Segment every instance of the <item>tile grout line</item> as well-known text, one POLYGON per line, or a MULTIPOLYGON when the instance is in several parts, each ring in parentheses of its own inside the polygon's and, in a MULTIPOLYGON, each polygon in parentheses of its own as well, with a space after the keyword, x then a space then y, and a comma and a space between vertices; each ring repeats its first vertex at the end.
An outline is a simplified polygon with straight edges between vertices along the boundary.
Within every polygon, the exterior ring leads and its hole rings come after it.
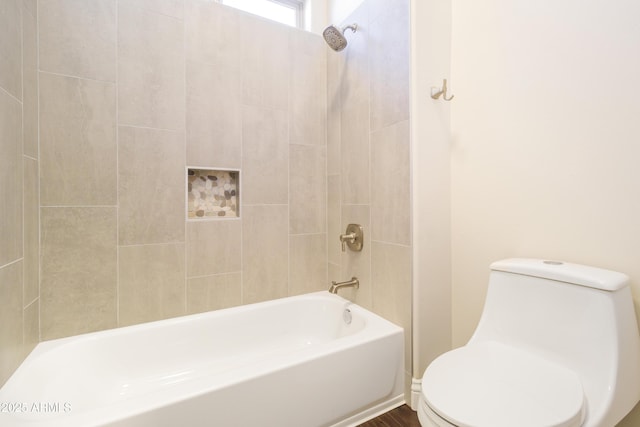
MULTIPOLYGON (((367 112, 367 118, 368 126, 367 130, 368 148, 368 192, 369 218, 369 233, 371 242, 373 242, 372 201, 372 177, 373 173, 372 162, 372 131, 371 112, 372 92, 371 88, 372 84, 371 53, 370 33, 367 29, 364 34, 365 38, 366 54, 366 65, 368 82, 367 89, 368 93, 367 112)), ((370 243, 369 262, 369 268, 371 296, 371 310, 375 307, 374 300, 375 291, 374 282, 373 267, 374 247, 370 243)), ((367 12, 367 26, 370 26, 370 9, 367 12)))
POLYGON ((154 130, 157 131, 170 132, 179 133, 182 131, 179 129, 161 128, 157 127, 143 126, 131 124, 124 123, 120 123, 119 122, 118 127, 124 127, 136 129, 154 130))
POLYGON ((287 110, 286 114, 287 122, 287 200, 287 219, 288 217, 287 226, 287 296, 291 295, 291 290, 292 286, 291 281, 291 227, 292 225, 291 212, 291 148, 292 144, 291 139, 291 125, 292 81, 291 77, 292 73, 293 63, 292 59, 291 36, 290 32, 287 29, 287 56, 289 63, 287 64, 289 76, 290 77, 287 82, 287 110))
POLYGON ((19 100, 17 97, 12 94, 6 89, 1 86, 0 87, 0 92, 3 92, 17 102, 21 104, 23 104, 23 101, 19 100))
POLYGON ((188 276, 188 279, 202 279, 212 277, 217 277, 233 275, 241 273, 241 270, 236 270, 234 271, 223 272, 217 273, 209 274, 193 276, 188 276))
POLYGON ((22 257, 24 261, 22 267, 21 299, 20 309, 21 307, 22 332, 21 336, 22 340, 22 349, 24 352, 25 344, 25 302, 26 276, 25 271, 28 267, 25 256, 25 236, 26 232, 25 227, 25 164, 24 146, 25 136, 24 93, 25 80, 24 53, 24 42, 25 24, 24 14, 26 13, 24 4, 22 2, 19 7, 20 13, 20 44, 21 52, 20 56, 21 76, 21 96, 23 101, 20 105, 21 111, 21 141, 19 153, 20 162, 22 166, 22 186, 21 190, 22 196, 22 213, 21 217, 22 225, 22 257))
POLYGON ((19 262, 23 260, 24 258, 25 257, 21 257, 8 263, 0 266, 0 269, 3 269, 19 262))
MULTIPOLYGON (((336 89, 339 100, 338 110, 339 124, 338 156, 339 165, 336 165, 339 170, 339 175, 338 186, 339 190, 338 199, 339 203, 338 212, 338 234, 342 233, 343 219, 343 191, 344 193, 343 182, 344 176, 342 150, 343 145, 342 136, 343 126, 342 115, 343 107, 342 82, 340 72, 344 67, 344 61, 343 57, 338 57, 335 62, 337 76, 336 89)), ((343 268, 346 262, 343 258, 342 252, 338 252, 339 277, 335 279, 340 281, 343 274, 343 268)), ((353 299, 357 301, 357 296, 353 299)))
POLYGON ((326 232, 325 243, 325 276, 324 281, 326 285, 329 281, 329 185, 328 178, 329 180, 328 167, 329 160, 328 137, 328 104, 329 106, 328 97, 329 99, 328 92, 329 88, 328 81, 328 73, 329 67, 326 49, 323 49, 323 54, 325 58, 325 89, 324 93, 325 99, 325 121, 324 125, 325 131, 325 141, 324 141, 326 149, 325 155, 324 172, 325 192, 324 196, 325 204, 325 228, 326 232))
POLYGON ((44 209, 52 208, 50 209, 72 208, 117 208, 118 206, 117 204, 111 205, 92 205, 86 204, 84 205, 41 205, 41 208, 46 208, 44 209))
POLYGON ((39 301, 38 308, 38 343, 42 338, 42 323, 41 319, 42 315, 42 268, 41 264, 42 240, 42 220, 41 197, 41 168, 42 163, 40 125, 40 115, 41 111, 40 104, 40 74, 39 70, 40 66, 40 21, 39 17, 40 13, 40 7, 36 1, 36 14, 35 18, 36 32, 36 71, 36 104, 37 148, 37 154, 38 158, 37 171, 37 183, 38 187, 37 192, 38 229, 38 255, 37 259, 38 281, 38 297, 39 301))
MULTIPOLYGON (((245 248, 244 241, 244 231, 245 221, 241 219, 246 216, 245 207, 248 206, 243 203, 243 187, 244 178, 241 171, 244 170, 244 126, 245 116, 243 103, 244 85, 245 75, 241 70, 240 75, 240 89, 239 93, 241 102, 239 107, 240 113, 240 169, 238 172, 238 182, 237 186, 238 190, 237 208, 239 213, 239 217, 241 221, 240 226, 240 304, 245 305, 245 263, 244 252, 245 248)), ((240 47, 242 51, 244 36, 244 21, 238 14, 234 12, 238 18, 239 28, 238 32, 240 41, 240 47)), ((241 55, 237 65, 243 60, 241 55)))
POLYGON ((119 188, 120 184, 120 167, 119 162, 120 142, 119 133, 120 135, 119 110, 119 61, 119 36, 120 32, 119 23, 119 6, 120 0, 115 0, 115 29, 116 33, 115 48, 115 96, 116 100, 115 104, 116 140, 116 203, 115 209, 116 211, 116 288, 116 327, 120 327, 120 237, 119 214, 120 200, 119 188))
POLYGON ((183 149, 184 153, 184 166, 182 169, 185 176, 183 183, 183 188, 185 192, 184 202, 185 204, 183 211, 184 215, 184 249, 183 253, 184 259, 184 294, 183 313, 188 314, 188 288, 189 278, 187 269, 188 267, 188 252, 187 248, 188 232, 188 184, 188 170, 187 166, 188 162, 187 137, 187 112, 188 108, 187 91, 187 37, 187 10, 185 2, 183 2, 183 38, 182 42, 184 63, 183 62, 184 80, 183 93, 184 111, 183 141, 184 145, 183 149))
MULTIPOLYGON (((38 65, 38 72, 49 75, 68 78, 73 79, 82 80, 106 84, 116 85, 118 81, 103 80, 86 77, 78 76, 67 74, 54 72, 40 69, 38 65)), ((116 42, 116 56, 117 54, 117 40, 116 42)), ((117 21, 117 15, 115 20, 117 21)), ((117 29, 117 22, 116 26, 117 29)), ((117 76, 116 79, 117 80, 117 76)))

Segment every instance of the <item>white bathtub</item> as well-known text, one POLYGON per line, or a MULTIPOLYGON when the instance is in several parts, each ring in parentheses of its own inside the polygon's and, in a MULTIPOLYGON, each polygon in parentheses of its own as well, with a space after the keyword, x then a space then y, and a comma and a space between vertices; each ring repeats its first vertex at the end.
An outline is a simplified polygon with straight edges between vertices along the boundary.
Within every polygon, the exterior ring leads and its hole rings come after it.
POLYGON ((86 427, 90 426, 149 427, 201 426, 278 427, 351 426, 403 403, 403 329, 335 295, 320 292, 311 294, 39 343, 0 391, 0 426, 86 427), (344 321, 345 309, 350 310, 351 324, 344 321))

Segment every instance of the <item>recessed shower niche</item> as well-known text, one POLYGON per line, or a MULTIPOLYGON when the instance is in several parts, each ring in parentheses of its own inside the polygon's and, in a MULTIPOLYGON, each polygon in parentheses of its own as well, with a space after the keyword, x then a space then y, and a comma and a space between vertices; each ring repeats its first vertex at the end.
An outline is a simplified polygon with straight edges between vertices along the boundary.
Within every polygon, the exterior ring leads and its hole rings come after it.
POLYGON ((239 205, 239 171, 214 169, 191 168, 187 168, 187 218, 195 220, 205 219, 240 218, 239 205))

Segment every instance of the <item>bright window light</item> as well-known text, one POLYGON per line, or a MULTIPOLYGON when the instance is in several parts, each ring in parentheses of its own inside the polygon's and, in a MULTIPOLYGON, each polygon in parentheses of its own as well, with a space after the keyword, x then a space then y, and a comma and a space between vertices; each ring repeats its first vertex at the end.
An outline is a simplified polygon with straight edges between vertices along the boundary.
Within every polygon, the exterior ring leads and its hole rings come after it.
POLYGON ((251 13, 294 27, 299 27, 301 23, 301 2, 294 0, 220 0, 223 4, 251 13))

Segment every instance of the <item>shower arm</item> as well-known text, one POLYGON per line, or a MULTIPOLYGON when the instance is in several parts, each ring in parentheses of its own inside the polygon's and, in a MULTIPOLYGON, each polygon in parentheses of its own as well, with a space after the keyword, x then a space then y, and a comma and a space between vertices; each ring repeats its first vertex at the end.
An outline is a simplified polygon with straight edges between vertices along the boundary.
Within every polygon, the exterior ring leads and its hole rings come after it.
POLYGON ((344 35, 344 32, 348 29, 353 30, 351 31, 355 33, 357 31, 358 25, 354 23, 355 24, 348 25, 344 27, 343 26, 342 32, 344 35))

